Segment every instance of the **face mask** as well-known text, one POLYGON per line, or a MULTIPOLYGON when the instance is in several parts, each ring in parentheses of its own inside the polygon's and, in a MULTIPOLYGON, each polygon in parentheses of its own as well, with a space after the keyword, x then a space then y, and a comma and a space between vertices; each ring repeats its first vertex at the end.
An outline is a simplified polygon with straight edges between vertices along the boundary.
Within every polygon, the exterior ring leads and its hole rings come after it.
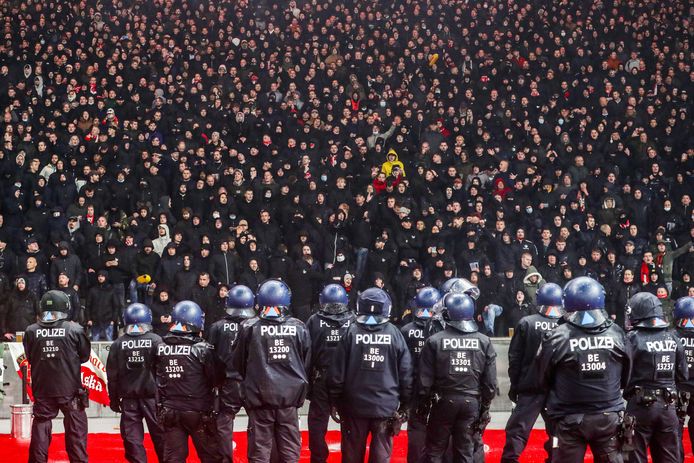
POLYGON ((327 175, 324 174, 320 176, 321 181, 326 182, 327 180, 327 175))
POLYGON ((336 259, 338 263, 339 262, 344 262, 345 260, 345 256, 343 255, 337 255, 336 259))
POLYGON ((670 207, 666 207, 663 209, 667 212, 668 212, 672 209, 670 207))
POLYGON ((541 125, 542 124, 544 123, 544 119, 543 118, 539 118, 538 121, 541 125))

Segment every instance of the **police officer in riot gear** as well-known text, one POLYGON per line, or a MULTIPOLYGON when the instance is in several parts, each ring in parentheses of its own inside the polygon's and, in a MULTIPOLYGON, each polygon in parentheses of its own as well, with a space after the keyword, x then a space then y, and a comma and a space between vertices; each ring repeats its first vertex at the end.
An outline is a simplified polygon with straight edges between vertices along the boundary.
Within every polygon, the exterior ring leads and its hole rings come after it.
MULTIPOLYGON (((400 329, 408 346, 413 364, 413 378, 417 378, 417 370, 419 355, 426 339, 426 322, 430 320, 433 309, 441 298, 439 291, 429 286, 420 289, 415 297, 413 305, 413 320, 400 329)), ((427 419, 427 413, 417 413, 417 407, 413 403, 408 423, 408 463, 417 463, 423 461, 427 419)))
MULTIPOLYGON (((479 298, 480 294, 479 288, 467 279, 455 277, 444 282, 439 288, 441 296, 451 292, 465 294, 471 297, 475 301, 479 298)), ((426 322, 426 328, 427 336, 443 330, 445 327, 445 322, 442 315, 443 308, 442 304, 443 300, 441 298, 438 303, 433 307, 431 318, 426 322)))
POLYGON ((301 445, 298 410, 303 404, 308 388, 308 375, 311 347, 310 336, 303 322, 288 315, 291 301, 291 291, 284 282, 277 280, 267 280, 260 287, 257 294, 257 302, 259 309, 259 318, 248 321, 241 326, 232 354, 232 368, 242 381, 241 388, 245 406, 249 416, 248 443, 248 461, 254 463, 269 462, 274 441, 280 460, 284 463, 295 463, 299 461, 301 445))
POLYGON ((356 317, 354 313, 348 310, 348 296, 346 291, 340 284, 328 284, 319 294, 320 311, 310 317, 306 324, 309 331, 312 343, 312 361, 310 379, 310 405, 308 414, 309 444, 312 463, 326 463, 329 454, 325 438, 330 417, 330 404, 326 384, 327 370, 332 362, 336 346, 356 317))
MULTIPOLYGON (((440 288, 440 294, 444 295, 450 292, 465 294, 472 298, 476 302, 480 295, 480 289, 467 279, 458 277, 454 277, 445 281, 440 288)), ((445 321, 443 317, 443 298, 441 298, 437 304, 433 307, 432 313, 432 317, 427 321, 425 330, 427 337, 445 329, 445 321)), ((474 438, 475 440, 474 463, 483 463, 485 459, 483 436, 481 433, 475 433, 474 438)), ((452 458, 452 445, 450 444, 444 461, 449 462, 452 458)))
POLYGON ((371 435, 369 463, 384 463, 390 461, 393 435, 399 432, 399 425, 406 420, 411 395, 412 381, 412 363, 407 345, 399 329, 389 322, 392 308, 392 301, 386 292, 378 288, 369 288, 361 293, 357 300, 357 322, 350 326, 336 348, 334 359, 328 371, 328 388, 331 404, 331 414, 336 421, 341 422, 342 440, 342 462, 347 463, 362 463, 365 457, 367 438, 371 435))
POLYGON ((473 435, 483 432, 484 422, 489 418, 489 407, 496 390, 496 354, 489 338, 478 332, 478 327, 474 319, 475 308, 473 299, 466 294, 450 292, 443 297, 443 316, 447 328, 427 339, 420 354, 417 390, 419 404, 425 404, 434 398, 427 428, 426 459, 432 463, 441 463, 452 436, 453 462, 473 462, 477 438, 473 435))
POLYGON ((234 419, 242 406, 241 387, 239 375, 233 370, 231 363, 232 347, 237 337, 242 323, 256 316, 255 307, 255 295, 251 289, 243 285, 236 285, 230 289, 225 302, 225 317, 211 325, 207 335, 208 340, 214 347, 216 355, 225 366, 226 371, 224 384, 219 393, 220 399, 219 413, 217 417, 217 429, 220 441, 220 449, 226 461, 233 462, 233 425, 234 419))
POLYGON ((181 301, 175 305, 171 313, 172 323, 169 332, 157 348, 154 364, 158 393, 158 420, 164 429, 165 436, 164 455, 164 462, 185 463, 188 453, 188 438, 191 437, 202 463, 217 463, 223 461, 218 442, 214 404, 214 388, 223 382, 224 370, 216 358, 213 346, 202 339, 201 334, 204 324, 204 314, 199 305, 191 301, 181 301))
MULTIPOLYGON (((688 296, 677 300, 675 304, 673 313, 675 328, 675 333, 684 349, 686 359, 689 372, 689 379, 685 382, 679 383, 678 414, 680 421, 679 427, 680 455, 683 461, 686 453, 683 446, 683 431, 685 418, 689 415, 690 423, 693 423, 692 419, 694 416, 694 400, 692 400, 692 394, 694 394, 694 373, 692 373, 694 366, 694 297, 688 296)), ((690 424, 689 429, 690 442, 694 442, 694 426, 690 424)))
POLYGON ((549 419, 553 421, 553 431, 558 440, 558 447, 553 450, 552 461, 564 463, 583 462, 587 445, 601 462, 622 462, 617 435, 620 430, 620 413, 625 409, 620 390, 625 387, 630 374, 631 354, 623 330, 613 323, 605 311, 605 291, 601 284, 589 277, 579 277, 570 281, 564 289, 563 301, 566 323, 561 324, 544 337, 537 360, 538 376, 543 390, 547 392, 546 408, 549 419))
MULTIPOLYGON (((555 328, 563 313, 562 302, 563 290, 558 284, 546 283, 537 292, 538 313, 522 318, 515 329, 509 348, 509 374, 510 384, 509 397, 516 405, 506 425, 506 442, 501 459, 501 463, 518 463, 519 458, 527 443, 531 431, 539 415, 542 414, 549 434, 550 423, 544 413, 545 395, 539 388, 537 380, 537 372, 533 367, 536 354, 545 334, 555 328)), ((551 440, 547 440, 545 447, 551 462, 551 440)))
POLYGON ((628 302, 629 315, 633 330, 628 333, 627 340, 631 344, 633 356, 632 374, 624 394, 628 402, 626 412, 635 418, 633 461, 640 463, 647 463, 649 447, 654 462, 662 463, 680 463, 680 445, 678 441, 679 422, 676 411, 677 388, 688 380, 688 370, 683 348, 677 337, 665 320, 660 299, 648 292, 641 292, 634 295, 628 302))
POLYGON ((71 462, 88 462, 87 445, 88 424, 85 409, 88 405, 88 394, 81 383, 81 364, 89 360, 91 345, 82 327, 68 320, 71 308, 68 297, 62 291, 52 290, 45 293, 40 302, 40 314, 38 322, 29 326, 26 331, 23 341, 26 356, 31 368, 32 387, 34 398, 32 433, 29 451, 29 462, 48 462, 48 449, 51 441, 52 419, 56 417, 59 411, 64 415, 66 449, 71 462))
POLYGON ((126 308, 123 317, 126 332, 111 345, 106 367, 108 378, 108 388, 111 409, 121 414, 120 430, 124 445, 126 461, 137 463, 147 463, 147 457, 143 442, 144 438, 143 418, 146 422, 159 461, 164 461, 164 436, 163 429, 157 421, 156 410, 156 384, 152 368, 153 362, 159 345, 162 341, 160 336, 152 332, 152 312, 145 304, 133 303, 126 308))

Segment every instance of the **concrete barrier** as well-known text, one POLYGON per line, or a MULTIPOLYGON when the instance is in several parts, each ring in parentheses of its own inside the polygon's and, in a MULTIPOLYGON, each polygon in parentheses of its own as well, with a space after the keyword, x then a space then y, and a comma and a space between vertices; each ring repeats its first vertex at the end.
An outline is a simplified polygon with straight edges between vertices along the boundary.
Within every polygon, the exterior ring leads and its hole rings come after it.
MULTIPOLYGON (((4 367, 4 383, 2 387, 4 394, 0 399, 2 403, 0 407, 0 419, 11 419, 11 405, 22 404, 21 390, 21 380, 17 374, 10 354, 5 344, 1 344, 4 367)), ((508 375, 508 356, 509 338, 494 338, 493 342, 497 355, 497 373, 499 388, 497 396, 493 401, 491 410, 495 412, 511 412, 511 403, 508 397, 509 382, 508 375)), ((90 402, 90 406, 87 410, 88 417, 102 418, 115 417, 115 413, 108 408, 94 402, 90 402)), ((111 342, 96 342, 91 344, 95 354, 106 364, 111 342)), ((303 415, 307 414, 309 405, 305 405, 301 411, 303 415)))

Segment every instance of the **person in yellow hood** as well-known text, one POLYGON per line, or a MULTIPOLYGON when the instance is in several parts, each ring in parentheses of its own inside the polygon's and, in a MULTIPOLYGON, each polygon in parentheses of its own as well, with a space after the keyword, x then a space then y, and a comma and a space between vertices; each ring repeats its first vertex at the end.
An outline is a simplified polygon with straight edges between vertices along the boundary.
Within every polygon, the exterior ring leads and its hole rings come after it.
POLYGON ((402 176, 405 176, 404 164, 400 161, 399 161, 397 152, 393 149, 390 149, 387 154, 387 160, 382 164, 381 171, 386 174, 386 178, 390 176, 394 167, 399 167, 402 176))

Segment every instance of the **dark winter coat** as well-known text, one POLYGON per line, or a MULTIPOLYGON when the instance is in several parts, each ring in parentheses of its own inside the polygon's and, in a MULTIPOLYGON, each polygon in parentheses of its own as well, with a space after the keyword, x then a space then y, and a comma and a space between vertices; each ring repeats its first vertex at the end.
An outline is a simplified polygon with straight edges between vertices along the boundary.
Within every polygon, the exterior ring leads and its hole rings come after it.
POLYGON ((88 290, 85 307, 85 316, 88 321, 92 321, 95 326, 105 326, 112 322, 118 323, 121 308, 112 286, 108 281, 103 284, 97 284, 88 290))
POLYGON ((28 326, 36 322, 36 318, 39 312, 39 299, 29 290, 27 285, 27 289, 20 291, 15 288, 10 294, 7 304, 3 304, 0 308, 5 310, 0 313, 0 331, 3 333, 13 333, 25 331, 28 326))

